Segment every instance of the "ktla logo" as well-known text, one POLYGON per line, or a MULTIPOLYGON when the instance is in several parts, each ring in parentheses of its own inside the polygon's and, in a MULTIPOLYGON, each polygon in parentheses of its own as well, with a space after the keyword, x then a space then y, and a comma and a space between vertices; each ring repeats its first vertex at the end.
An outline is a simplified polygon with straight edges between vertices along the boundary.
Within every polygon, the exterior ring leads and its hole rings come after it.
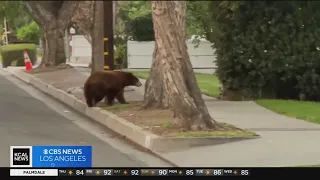
POLYGON ((10 167, 32 167, 32 146, 10 146, 10 167))

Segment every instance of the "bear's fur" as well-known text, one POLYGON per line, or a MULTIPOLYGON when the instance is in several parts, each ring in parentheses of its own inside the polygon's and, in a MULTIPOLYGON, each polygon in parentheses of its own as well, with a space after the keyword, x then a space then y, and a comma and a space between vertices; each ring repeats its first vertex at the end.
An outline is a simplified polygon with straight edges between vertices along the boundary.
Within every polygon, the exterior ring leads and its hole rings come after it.
POLYGON ((133 74, 129 72, 117 71, 98 71, 91 74, 86 81, 84 85, 84 94, 88 107, 93 107, 104 98, 108 106, 112 105, 115 98, 122 104, 127 104, 124 97, 124 88, 127 86, 136 86, 138 87, 142 85, 138 78, 133 75, 133 74))

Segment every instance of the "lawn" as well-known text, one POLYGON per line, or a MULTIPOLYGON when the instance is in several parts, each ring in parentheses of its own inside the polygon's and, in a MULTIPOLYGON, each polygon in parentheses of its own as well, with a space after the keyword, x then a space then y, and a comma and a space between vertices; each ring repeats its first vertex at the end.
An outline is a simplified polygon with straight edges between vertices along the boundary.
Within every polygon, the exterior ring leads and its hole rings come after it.
MULTIPOLYGON (((220 91, 219 86, 220 88, 220 83, 218 79, 215 75, 211 74, 209 74, 195 73, 197 81, 202 93, 212 97, 219 97, 220 95, 220 91)), ((149 74, 149 72, 145 71, 147 72, 133 72, 134 75, 140 78, 147 79, 149 74)))
POLYGON ((320 103, 316 102, 305 101, 285 100, 257 100, 256 103, 268 109, 278 113, 299 119, 305 120, 311 122, 320 124, 320 103))

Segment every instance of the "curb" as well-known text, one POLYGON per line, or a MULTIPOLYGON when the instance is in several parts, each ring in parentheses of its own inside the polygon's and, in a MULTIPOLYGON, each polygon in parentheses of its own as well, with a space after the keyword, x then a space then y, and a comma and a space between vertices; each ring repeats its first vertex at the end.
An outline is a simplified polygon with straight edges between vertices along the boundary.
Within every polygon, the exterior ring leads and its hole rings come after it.
POLYGON ((133 124, 119 117, 112 113, 106 111, 98 107, 88 108, 86 104, 76 98, 75 96, 64 91, 56 88, 51 85, 47 84, 39 79, 29 74, 17 69, 15 70, 9 67, 8 66, 7 70, 10 74, 42 91, 61 101, 67 105, 91 118, 96 121, 106 126, 116 132, 125 136, 129 139, 141 146, 151 150, 152 146, 153 139, 158 138, 158 136, 145 131, 140 127, 133 124))
POLYGON ((158 136, 145 131, 140 127, 133 124, 119 117, 114 114, 104 110, 98 107, 88 108, 86 104, 76 98, 75 96, 64 91, 56 88, 51 85, 44 83, 42 80, 22 71, 22 69, 17 69, 8 67, 0 69, 28 84, 33 86, 38 89, 51 96, 69 106, 75 110, 85 115, 95 121, 105 126, 109 129, 123 136, 128 140, 138 145, 156 156, 161 159, 176 167, 180 167, 162 156, 157 152, 152 149, 153 140, 161 137, 158 136))
POLYGON ((75 96, 64 91, 56 88, 29 74, 24 72, 20 69, 16 69, 8 67, 6 71, 12 75, 25 82, 33 86, 47 94, 57 99, 67 105, 71 107, 75 110, 89 117, 95 121, 105 126, 115 132, 123 136, 134 143, 150 151, 157 156, 173 165, 177 166, 169 160, 161 156, 161 154, 169 150, 172 151, 176 150, 185 149, 197 146, 214 145, 228 143, 236 141, 254 139, 258 137, 220 137, 208 138, 204 137, 198 138, 197 137, 191 138, 181 138, 177 137, 169 138, 159 136, 151 133, 144 130, 140 127, 131 123, 124 119, 110 112, 104 110, 99 107, 88 108, 86 104, 75 97, 75 96))

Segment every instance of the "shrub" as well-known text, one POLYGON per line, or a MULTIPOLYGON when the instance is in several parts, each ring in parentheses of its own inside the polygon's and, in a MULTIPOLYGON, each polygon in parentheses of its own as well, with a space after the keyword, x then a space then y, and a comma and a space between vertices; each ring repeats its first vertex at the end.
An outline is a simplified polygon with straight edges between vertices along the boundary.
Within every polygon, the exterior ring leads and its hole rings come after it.
POLYGON ((212 40, 216 49, 218 70, 217 68, 217 74, 225 90, 242 93, 245 98, 298 98, 300 94, 304 94, 309 99, 313 99, 320 96, 320 38, 319 33, 320 13, 318 9, 320 2, 316 1, 246 1, 230 2, 224 1, 217 6, 217 2, 212 2, 214 11, 215 28, 212 34, 212 40))
POLYGON ((2 66, 4 67, 11 66, 13 63, 17 65, 15 66, 24 66, 24 50, 27 50, 27 52, 32 63, 33 64, 36 62, 37 58, 36 45, 34 44, 10 44, 8 45, 2 46, 0 52, 1 52, 2 60, 2 66))
POLYGON ((115 44, 115 49, 114 60, 115 67, 116 69, 120 69, 127 68, 127 37, 117 36, 116 35, 114 40, 115 44))
POLYGON ((40 28, 37 23, 33 22, 25 26, 21 27, 18 29, 17 30, 17 35, 18 39, 26 41, 31 41, 32 43, 39 44, 39 41, 41 33, 40 28))
POLYGON ((152 41, 154 40, 154 36, 152 16, 152 11, 150 7, 150 2, 146 1, 124 1, 120 7, 119 12, 117 16, 119 17, 119 22, 116 27, 116 32, 121 33, 117 35, 123 35, 128 36, 130 40, 139 41, 152 41))
POLYGON ((115 65, 117 69, 122 69, 127 68, 127 45, 125 44, 121 44, 123 45, 118 45, 116 50, 115 51, 115 65))
POLYGON ((131 30, 132 35, 132 39, 138 41, 154 41, 154 34, 152 17, 151 13, 147 15, 135 18, 135 19, 130 22, 129 23, 129 27, 131 30))

